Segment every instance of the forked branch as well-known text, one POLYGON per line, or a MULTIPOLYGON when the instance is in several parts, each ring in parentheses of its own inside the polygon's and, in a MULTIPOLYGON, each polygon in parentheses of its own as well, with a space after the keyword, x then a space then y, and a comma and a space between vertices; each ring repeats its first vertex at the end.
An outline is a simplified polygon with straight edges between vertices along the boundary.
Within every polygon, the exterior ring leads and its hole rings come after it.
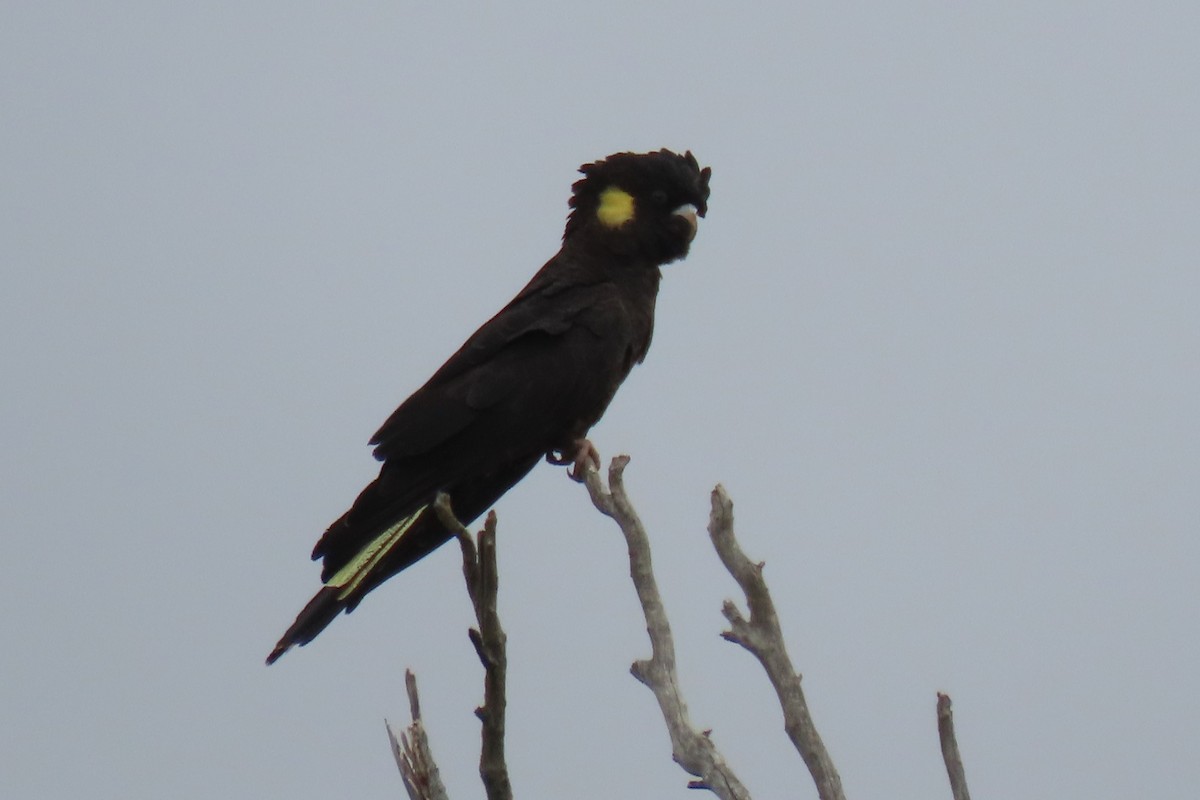
POLYGON ((506 678, 506 635, 501 626, 497 606, 498 576, 495 540, 497 519, 494 511, 489 512, 483 529, 474 540, 469 531, 454 515, 447 494, 439 493, 434 507, 442 524, 456 535, 462 550, 464 575, 479 627, 468 630, 469 636, 485 669, 484 703, 474 711, 482 723, 480 771, 488 800, 512 800, 512 791, 505 758, 506 678))
POLYGON ((652 569, 649 543, 644 527, 625 492, 622 476, 629 457, 619 456, 611 462, 608 477, 609 488, 606 492, 598 472, 589 469, 585 474, 585 482, 594 506, 617 523, 625 537, 628 547, 631 577, 642 606, 652 649, 651 659, 633 662, 631 673, 652 691, 658 702, 671 739, 673 759, 688 773, 698 779, 688 783, 689 787, 708 789, 724 800, 748 800, 750 795, 726 763, 707 733, 692 727, 678 681, 673 637, 652 569))
POLYGON ((726 639, 742 646, 760 661, 776 693, 783 712, 785 730, 808 768, 822 800, 845 800, 840 777, 812 720, 801 685, 801 677, 795 670, 787 653, 775 607, 763 576, 763 563, 750 562, 734 536, 732 502, 720 484, 712 491, 709 534, 720 559, 743 591, 749 611, 749 619, 743 616, 732 600, 726 600, 722 610, 731 628, 721 634, 726 639))
MULTIPOLYGON (((498 578, 495 539, 497 519, 494 512, 489 513, 483 530, 475 538, 455 516, 446 493, 439 493, 433 506, 440 522, 457 537, 462 550, 464 577, 479 627, 468 630, 469 637, 485 670, 484 704, 474 711, 482 723, 480 771, 488 800, 512 800, 512 791, 505 759, 506 666, 506 636, 501 626, 497 609, 498 578)), ((447 800, 447 794, 432 756, 421 720, 415 677, 410 670, 406 674, 406 685, 413 721, 406 731, 397 736, 391 726, 387 726, 394 755, 410 800, 447 800)))

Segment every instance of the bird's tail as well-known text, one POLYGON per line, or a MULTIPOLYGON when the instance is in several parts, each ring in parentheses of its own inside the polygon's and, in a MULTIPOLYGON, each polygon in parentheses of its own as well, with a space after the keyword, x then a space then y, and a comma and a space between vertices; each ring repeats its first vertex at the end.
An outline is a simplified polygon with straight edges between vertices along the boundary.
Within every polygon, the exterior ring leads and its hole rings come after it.
POLYGON ((333 621, 339 613, 353 609, 365 594, 384 580, 428 553, 449 537, 427 505, 384 530, 325 582, 324 586, 306 605, 266 659, 269 666, 294 645, 304 645, 311 641, 333 621), (412 536, 404 537, 418 522, 422 523, 412 536), (397 548, 402 540, 407 543, 405 547, 397 548))
POLYGON ((338 597, 340 589, 330 586, 325 586, 310 600, 267 657, 266 664, 272 664, 294 645, 303 645, 308 643, 330 624, 336 616, 346 608, 346 602, 338 597))

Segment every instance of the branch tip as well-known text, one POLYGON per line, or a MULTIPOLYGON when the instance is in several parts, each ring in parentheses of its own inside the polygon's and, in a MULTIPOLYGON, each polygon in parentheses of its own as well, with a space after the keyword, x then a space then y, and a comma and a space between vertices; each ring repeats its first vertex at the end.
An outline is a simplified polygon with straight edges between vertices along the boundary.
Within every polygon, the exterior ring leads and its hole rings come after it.
POLYGON ((952 703, 948 694, 938 692, 936 708, 940 744, 954 800, 969 800, 969 793, 965 776, 965 770, 954 731, 952 703))

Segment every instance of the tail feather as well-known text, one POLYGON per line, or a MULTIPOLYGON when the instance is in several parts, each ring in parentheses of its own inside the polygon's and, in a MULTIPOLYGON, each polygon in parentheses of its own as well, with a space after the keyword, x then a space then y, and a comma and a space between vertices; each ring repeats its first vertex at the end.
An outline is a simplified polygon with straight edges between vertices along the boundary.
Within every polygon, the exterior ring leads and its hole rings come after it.
POLYGON ((346 607, 346 602, 340 595, 341 590, 337 587, 327 586, 321 589, 309 602, 299 614, 294 622, 284 634, 266 659, 266 665, 272 664, 294 645, 304 645, 311 641, 333 621, 346 607))

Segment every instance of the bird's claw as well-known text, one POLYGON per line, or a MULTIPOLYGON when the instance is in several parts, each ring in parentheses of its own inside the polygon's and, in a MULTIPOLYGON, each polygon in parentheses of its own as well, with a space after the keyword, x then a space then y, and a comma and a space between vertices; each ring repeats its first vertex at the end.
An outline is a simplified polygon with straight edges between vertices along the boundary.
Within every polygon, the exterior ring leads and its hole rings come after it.
POLYGON ((574 444, 574 455, 568 455, 566 451, 551 451, 546 454, 546 462, 557 465, 571 465, 568 472, 570 479, 583 483, 586 471, 589 467, 598 470, 601 465, 600 453, 590 441, 584 438, 577 440, 574 444))

